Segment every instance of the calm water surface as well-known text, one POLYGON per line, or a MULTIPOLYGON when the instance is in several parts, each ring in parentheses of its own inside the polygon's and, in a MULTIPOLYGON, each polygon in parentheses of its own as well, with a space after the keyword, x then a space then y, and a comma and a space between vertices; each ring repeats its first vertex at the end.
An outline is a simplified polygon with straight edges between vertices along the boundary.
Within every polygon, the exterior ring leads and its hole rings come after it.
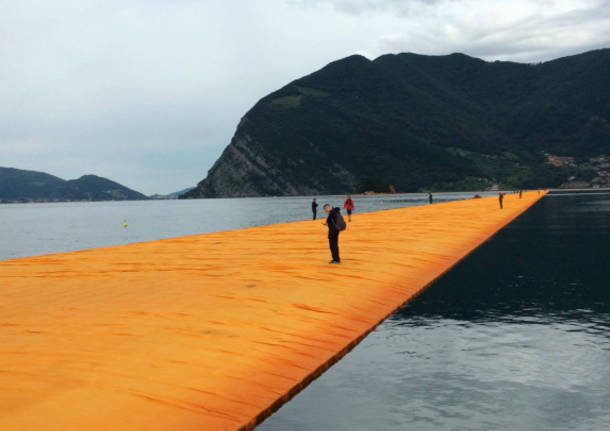
MULTIPOLYGON (((271 198, 211 199, 193 200, 52 203, 30 204, 0 204, 0 260, 11 258, 152 240, 171 237, 306 219, 311 217, 311 197, 277 197, 271 198), (123 229, 123 221, 127 221, 128 227, 123 229)), ((400 194, 396 195, 354 196, 357 212, 362 212, 425 204, 427 200, 427 194, 400 194)), ((327 203, 342 207, 344 196, 318 196, 318 217, 323 213, 321 205, 327 203)), ((471 198, 475 192, 462 193, 444 193, 434 194, 435 201, 442 201, 471 198)), ((477 192, 483 196, 496 193, 477 192)))
POLYGON ((577 195, 573 196, 548 196, 486 243, 413 301, 384 323, 349 354, 259 427, 260 431, 299 430, 550 430, 610 430, 610 195, 577 195))

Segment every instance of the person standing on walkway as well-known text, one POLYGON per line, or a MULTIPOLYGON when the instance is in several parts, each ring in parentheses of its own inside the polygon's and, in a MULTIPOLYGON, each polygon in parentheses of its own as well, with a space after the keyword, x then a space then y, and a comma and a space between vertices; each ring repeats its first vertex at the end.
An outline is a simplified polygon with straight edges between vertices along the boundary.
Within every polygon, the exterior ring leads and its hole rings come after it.
POLYGON ((498 195, 500 209, 503 209, 503 204, 504 194, 501 192, 499 192, 499 197, 498 195))
POLYGON ((430 191, 428 194, 429 205, 430 204, 434 203, 433 202, 433 197, 430 191))
POLYGON ((339 241, 339 232, 345 229, 345 223, 340 213, 340 209, 336 207, 332 208, 330 204, 325 204, 323 207, 324 211, 328 214, 325 224, 328 228, 328 233, 329 247, 332 255, 332 259, 328 264, 340 264, 341 262, 339 252, 338 239, 339 241))
POLYGON ((522 190, 519 190, 519 199, 523 198, 522 197, 522 190))
POLYGON ((313 220, 316 220, 317 214, 317 209, 318 205, 316 201, 316 198, 313 198, 313 200, 311 204, 311 207, 313 216, 313 220))
POLYGON ((348 222, 351 222, 351 215, 354 208, 354 203, 352 199, 351 200, 351 195, 347 195, 347 198, 344 203, 344 208, 346 209, 348 217, 348 222))

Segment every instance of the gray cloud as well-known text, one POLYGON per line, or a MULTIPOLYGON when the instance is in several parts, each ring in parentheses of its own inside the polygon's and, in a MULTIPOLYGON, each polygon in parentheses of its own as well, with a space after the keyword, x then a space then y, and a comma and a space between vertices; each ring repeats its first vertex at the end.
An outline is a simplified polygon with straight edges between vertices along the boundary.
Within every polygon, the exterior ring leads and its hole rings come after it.
POLYGON ((457 51, 489 59, 500 59, 520 61, 542 61, 591 49, 608 46, 610 39, 610 0, 586 0, 582 1, 562 0, 499 0, 493 1, 457 0, 293 0, 293 4, 306 9, 330 10, 363 20, 374 21, 386 18, 388 25, 386 31, 360 51, 371 58, 389 52, 413 51, 428 54, 444 54, 457 51))
POLYGON ((200 181, 228 143, 241 116, 263 95, 336 59, 358 52, 373 58, 384 53, 409 51, 425 54, 445 54, 458 51, 492 60, 539 61, 610 45, 610 1, 516 0, 477 1, 473 0, 251 0, 233 4, 219 0, 92 0, 79 2, 35 0, 19 2, 0 0, 0 165, 42 170, 70 179, 88 172, 106 176, 146 193, 173 191, 200 181))
MULTIPOLYGON (((540 3, 539 7, 530 9, 528 13, 516 14, 502 22, 484 21, 484 16, 473 14, 471 20, 448 19, 438 22, 438 31, 424 35, 406 31, 397 35, 397 39, 379 40, 379 50, 400 50, 404 48, 399 37, 422 41, 422 47, 425 51, 433 53, 443 53, 449 51, 459 51, 490 60, 499 59, 532 62, 542 61, 606 46, 610 40, 610 6, 609 2, 593 2, 587 8, 558 10, 549 7, 551 2, 540 3)), ((428 21, 427 26, 431 27, 432 23, 428 21)), ((436 17, 431 21, 437 21, 436 17)))
POLYGON ((419 8, 423 6, 436 4, 442 2, 442 0, 293 0, 293 3, 302 7, 317 7, 325 5, 329 5, 336 10, 344 13, 358 15, 373 12, 384 12, 388 11, 392 13, 403 15, 407 15, 419 8))

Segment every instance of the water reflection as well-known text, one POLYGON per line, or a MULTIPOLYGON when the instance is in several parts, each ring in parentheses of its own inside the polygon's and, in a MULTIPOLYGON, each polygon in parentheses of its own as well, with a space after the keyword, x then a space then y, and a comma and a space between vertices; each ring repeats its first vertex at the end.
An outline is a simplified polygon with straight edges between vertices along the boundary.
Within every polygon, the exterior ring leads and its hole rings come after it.
POLYGON ((389 319, 352 352, 262 425, 261 430, 490 430, 608 430, 610 420, 610 195, 565 195, 547 197, 486 243, 427 290, 389 319))

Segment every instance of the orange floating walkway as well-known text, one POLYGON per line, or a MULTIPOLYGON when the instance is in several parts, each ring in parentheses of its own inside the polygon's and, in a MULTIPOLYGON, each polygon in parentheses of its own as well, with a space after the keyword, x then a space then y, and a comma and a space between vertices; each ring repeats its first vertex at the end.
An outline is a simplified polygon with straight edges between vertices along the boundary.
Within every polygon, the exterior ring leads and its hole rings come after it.
POLYGON ((328 265, 326 229, 319 221, 296 222, 0 262, 0 430, 21 430, 228 430, 251 429, 348 351, 389 314, 540 198, 535 191, 522 196, 507 195, 500 211, 496 197, 453 202, 355 215, 347 231, 341 234, 342 265, 328 265))

